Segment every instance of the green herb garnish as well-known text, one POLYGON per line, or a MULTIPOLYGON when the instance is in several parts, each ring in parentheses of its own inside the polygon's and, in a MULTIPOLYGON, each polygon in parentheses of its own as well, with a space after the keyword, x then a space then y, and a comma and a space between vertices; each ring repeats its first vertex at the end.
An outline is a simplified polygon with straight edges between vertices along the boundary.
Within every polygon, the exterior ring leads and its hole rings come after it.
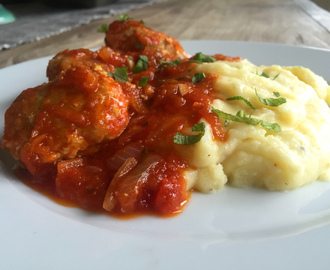
POLYGON ((195 83, 202 82, 206 77, 207 76, 203 73, 196 73, 192 79, 192 82, 195 83))
POLYGON ((254 110, 255 110, 255 107, 247 100, 241 96, 235 96, 225 99, 229 101, 234 100, 241 100, 247 104, 248 106, 254 110))
POLYGON ((100 28, 96 30, 98 31, 96 32, 102 33, 106 33, 108 31, 109 27, 107 24, 102 24, 100 28))
POLYGON ((269 130, 273 130, 276 134, 277 133, 281 131, 281 127, 276 123, 271 123, 264 121, 262 121, 261 124, 263 127, 269 130))
POLYGON ((201 64, 202 63, 211 63, 216 61, 216 59, 210 56, 204 55, 203 53, 199 52, 200 53, 196 53, 196 55, 191 59, 187 61, 192 62, 193 62, 201 64))
POLYGON ((194 144, 200 141, 203 136, 204 136, 205 132, 205 122, 201 122, 197 124, 196 124, 192 127, 192 131, 195 132, 200 132, 199 134, 195 135, 184 135, 180 133, 176 133, 176 134, 174 137, 174 143, 182 145, 189 145, 194 144))
POLYGON ((256 118, 252 118, 250 114, 250 116, 246 116, 245 110, 241 110, 236 113, 236 115, 229 114, 222 111, 214 108, 213 107, 210 109, 220 117, 224 119, 225 119, 225 126, 229 126, 229 122, 227 121, 231 121, 243 123, 256 126, 260 124, 265 128, 269 130, 272 130, 277 133, 281 131, 281 130, 280 126, 276 123, 270 123, 256 118))
MULTIPOLYGON (((256 75, 258 75, 266 78, 270 78, 270 77, 267 73, 263 72, 260 74, 259 75, 257 70, 256 75)), ((272 80, 274 80, 281 74, 279 73, 275 76, 274 77, 272 80)))
POLYGON ((155 48, 157 51, 158 49, 159 48, 155 45, 152 45, 148 44, 147 46, 155 48))
POLYGON ((262 120, 254 118, 250 117, 252 116, 247 117, 245 111, 243 110, 238 111, 236 114, 236 115, 229 114, 222 111, 214 108, 213 107, 210 109, 220 117, 226 120, 243 123, 250 125, 256 125, 260 124, 262 120))
POLYGON ((176 66, 182 63, 181 62, 179 59, 176 59, 176 60, 169 62, 161 60, 158 61, 162 63, 159 67, 159 68, 163 68, 169 66, 176 66))
POLYGON ((134 42, 134 45, 136 49, 144 49, 145 47, 145 45, 137 42, 134 42))
POLYGON ((148 57, 144 55, 139 55, 139 59, 135 67, 132 69, 133 73, 139 73, 143 71, 143 70, 147 70, 148 68, 148 57))
POLYGON ((281 74, 279 73, 275 76, 274 76, 273 80, 274 80, 281 74))
POLYGON ((286 98, 265 98, 265 99, 260 97, 258 94, 256 89, 255 88, 255 92, 257 96, 261 103, 262 102, 264 104, 269 106, 276 107, 284 103, 286 103, 286 98))
POLYGON ((276 97, 280 97, 280 93, 278 92, 273 92, 273 93, 276 97))
POLYGON ((122 21, 123 22, 131 19, 133 18, 131 18, 126 14, 121 14, 117 19, 118 21, 122 21))
POLYGON ((151 77, 142 77, 139 82, 139 86, 147 86, 147 83, 150 78, 151 77))
POLYGON ((259 75, 266 78, 270 78, 270 76, 264 72, 263 72, 259 75))
POLYGON ((106 73, 117 81, 123 82, 127 82, 128 80, 128 68, 126 67, 116 67, 114 72, 108 72, 106 73))

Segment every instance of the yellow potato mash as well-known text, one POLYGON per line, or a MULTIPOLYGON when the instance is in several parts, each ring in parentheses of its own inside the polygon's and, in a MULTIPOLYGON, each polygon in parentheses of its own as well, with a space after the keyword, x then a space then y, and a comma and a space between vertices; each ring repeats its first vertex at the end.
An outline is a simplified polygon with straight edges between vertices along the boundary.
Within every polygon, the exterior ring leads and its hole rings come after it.
POLYGON ((259 66, 254 65, 247 60, 237 62, 218 61, 213 63, 205 63, 197 66, 195 71, 207 74, 214 73, 220 74, 214 86, 216 90, 213 108, 234 116, 240 111, 244 111, 247 118, 254 118, 279 126, 280 131, 276 132, 260 124, 256 125, 221 119, 228 139, 224 142, 219 142, 213 138, 210 126, 206 123, 205 134, 199 143, 181 149, 182 154, 189 163, 190 168, 185 175, 188 182, 188 189, 193 188, 203 192, 209 192, 220 190, 227 182, 236 187, 244 188, 249 187, 262 187, 270 190, 281 191, 293 189, 318 180, 330 180, 330 142, 329 137, 330 131, 329 86, 325 80, 308 69, 301 67, 259 66), (277 100, 281 98, 286 101, 278 106, 270 106, 261 102, 258 98, 277 100), (233 97, 241 97, 241 99, 227 100, 233 97))

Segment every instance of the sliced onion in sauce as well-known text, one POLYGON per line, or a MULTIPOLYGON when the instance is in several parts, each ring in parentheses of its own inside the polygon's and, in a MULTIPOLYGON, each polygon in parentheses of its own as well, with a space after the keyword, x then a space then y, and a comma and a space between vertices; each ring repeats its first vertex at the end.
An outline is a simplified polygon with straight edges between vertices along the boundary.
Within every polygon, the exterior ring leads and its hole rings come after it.
POLYGON ((149 174, 152 169, 161 161, 161 157, 157 155, 153 154, 149 154, 136 165, 136 160, 132 158, 127 159, 122 167, 118 171, 113 179, 110 184, 104 200, 103 208, 108 211, 111 211, 116 205, 118 202, 121 213, 126 213, 133 212, 135 209, 137 201, 142 194, 142 190, 148 179, 149 174))
POLYGON ((117 202, 116 198, 115 197, 115 190, 118 182, 121 178, 121 177, 127 173, 133 168, 137 165, 137 160, 133 157, 131 157, 126 159, 126 160, 116 173, 110 184, 106 193, 105 198, 103 204, 103 208, 108 211, 111 211, 115 206, 117 202))
POLYGON ((136 159, 138 159, 141 154, 142 150, 143 152, 144 147, 142 144, 138 143, 132 143, 121 149, 114 154, 114 155, 107 159, 106 163, 108 168, 112 169, 116 171, 124 164, 127 159, 132 157, 136 159))

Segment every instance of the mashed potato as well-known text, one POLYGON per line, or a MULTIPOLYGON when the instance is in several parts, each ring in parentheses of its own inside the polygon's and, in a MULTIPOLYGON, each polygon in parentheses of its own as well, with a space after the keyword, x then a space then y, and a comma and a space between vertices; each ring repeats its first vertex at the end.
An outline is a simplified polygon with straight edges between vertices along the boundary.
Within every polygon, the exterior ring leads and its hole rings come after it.
POLYGON ((212 63, 205 63, 197 66, 195 72, 201 72, 206 74, 217 73, 219 76, 214 86, 216 90, 213 107, 228 114, 235 115, 239 110, 244 110, 246 115, 272 123, 277 123, 281 129, 280 133, 269 130, 260 125, 256 126, 238 122, 221 120, 227 135, 227 140, 223 142, 216 141, 213 137, 210 126, 206 123, 205 136, 195 145, 181 147, 180 151, 191 167, 185 174, 188 182, 188 189, 193 188, 203 192, 210 192, 219 190, 228 182, 233 186, 242 188, 251 187, 261 187, 271 190, 282 191, 296 188, 317 180, 330 180, 330 141, 327 136, 330 132, 330 110, 327 104, 330 100, 329 94, 330 88, 324 79, 314 74, 308 69, 300 67, 262 66, 256 66, 246 60, 239 62, 231 62, 219 61, 212 63), (258 97, 265 98, 285 98, 287 102, 274 107, 263 104, 258 97), (250 102, 254 109, 241 100, 225 100, 235 96, 240 96, 250 102))

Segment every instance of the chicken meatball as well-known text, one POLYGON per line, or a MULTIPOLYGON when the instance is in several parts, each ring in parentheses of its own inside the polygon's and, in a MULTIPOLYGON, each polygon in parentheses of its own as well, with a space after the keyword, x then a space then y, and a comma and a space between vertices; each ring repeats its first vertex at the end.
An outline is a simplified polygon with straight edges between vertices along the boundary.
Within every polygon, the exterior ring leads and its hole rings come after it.
POLYGON ((128 123, 127 101, 123 94, 121 86, 96 64, 93 68, 81 65, 64 71, 63 70, 55 80, 32 89, 25 90, 13 103, 6 113, 5 118, 5 130, 2 142, 2 148, 9 150, 16 159, 20 160, 32 175, 37 173, 44 164, 55 164, 59 161, 73 158, 82 153, 87 154, 96 152, 100 143, 105 140, 110 140, 119 136, 128 123))
POLYGON ((101 65, 102 69, 108 72, 113 72, 116 67, 121 67, 129 65, 131 61, 126 55, 122 55, 109 47, 102 47, 96 51, 92 51, 88 49, 80 48, 82 49, 66 50, 62 51, 55 55, 49 62, 46 73, 49 80, 53 80, 63 71, 81 66, 87 66, 92 68, 96 65, 101 65))
POLYGON ((163 33, 155 31, 152 29, 147 27, 141 22, 129 20, 123 21, 116 20, 109 25, 109 29, 106 33, 105 41, 106 45, 117 51, 122 53, 139 52, 142 54, 145 49, 149 49, 151 47, 156 49, 155 51, 161 54, 157 58, 167 61, 172 61, 178 58, 183 57, 188 57, 188 55, 183 49, 178 41, 171 37, 163 33))

